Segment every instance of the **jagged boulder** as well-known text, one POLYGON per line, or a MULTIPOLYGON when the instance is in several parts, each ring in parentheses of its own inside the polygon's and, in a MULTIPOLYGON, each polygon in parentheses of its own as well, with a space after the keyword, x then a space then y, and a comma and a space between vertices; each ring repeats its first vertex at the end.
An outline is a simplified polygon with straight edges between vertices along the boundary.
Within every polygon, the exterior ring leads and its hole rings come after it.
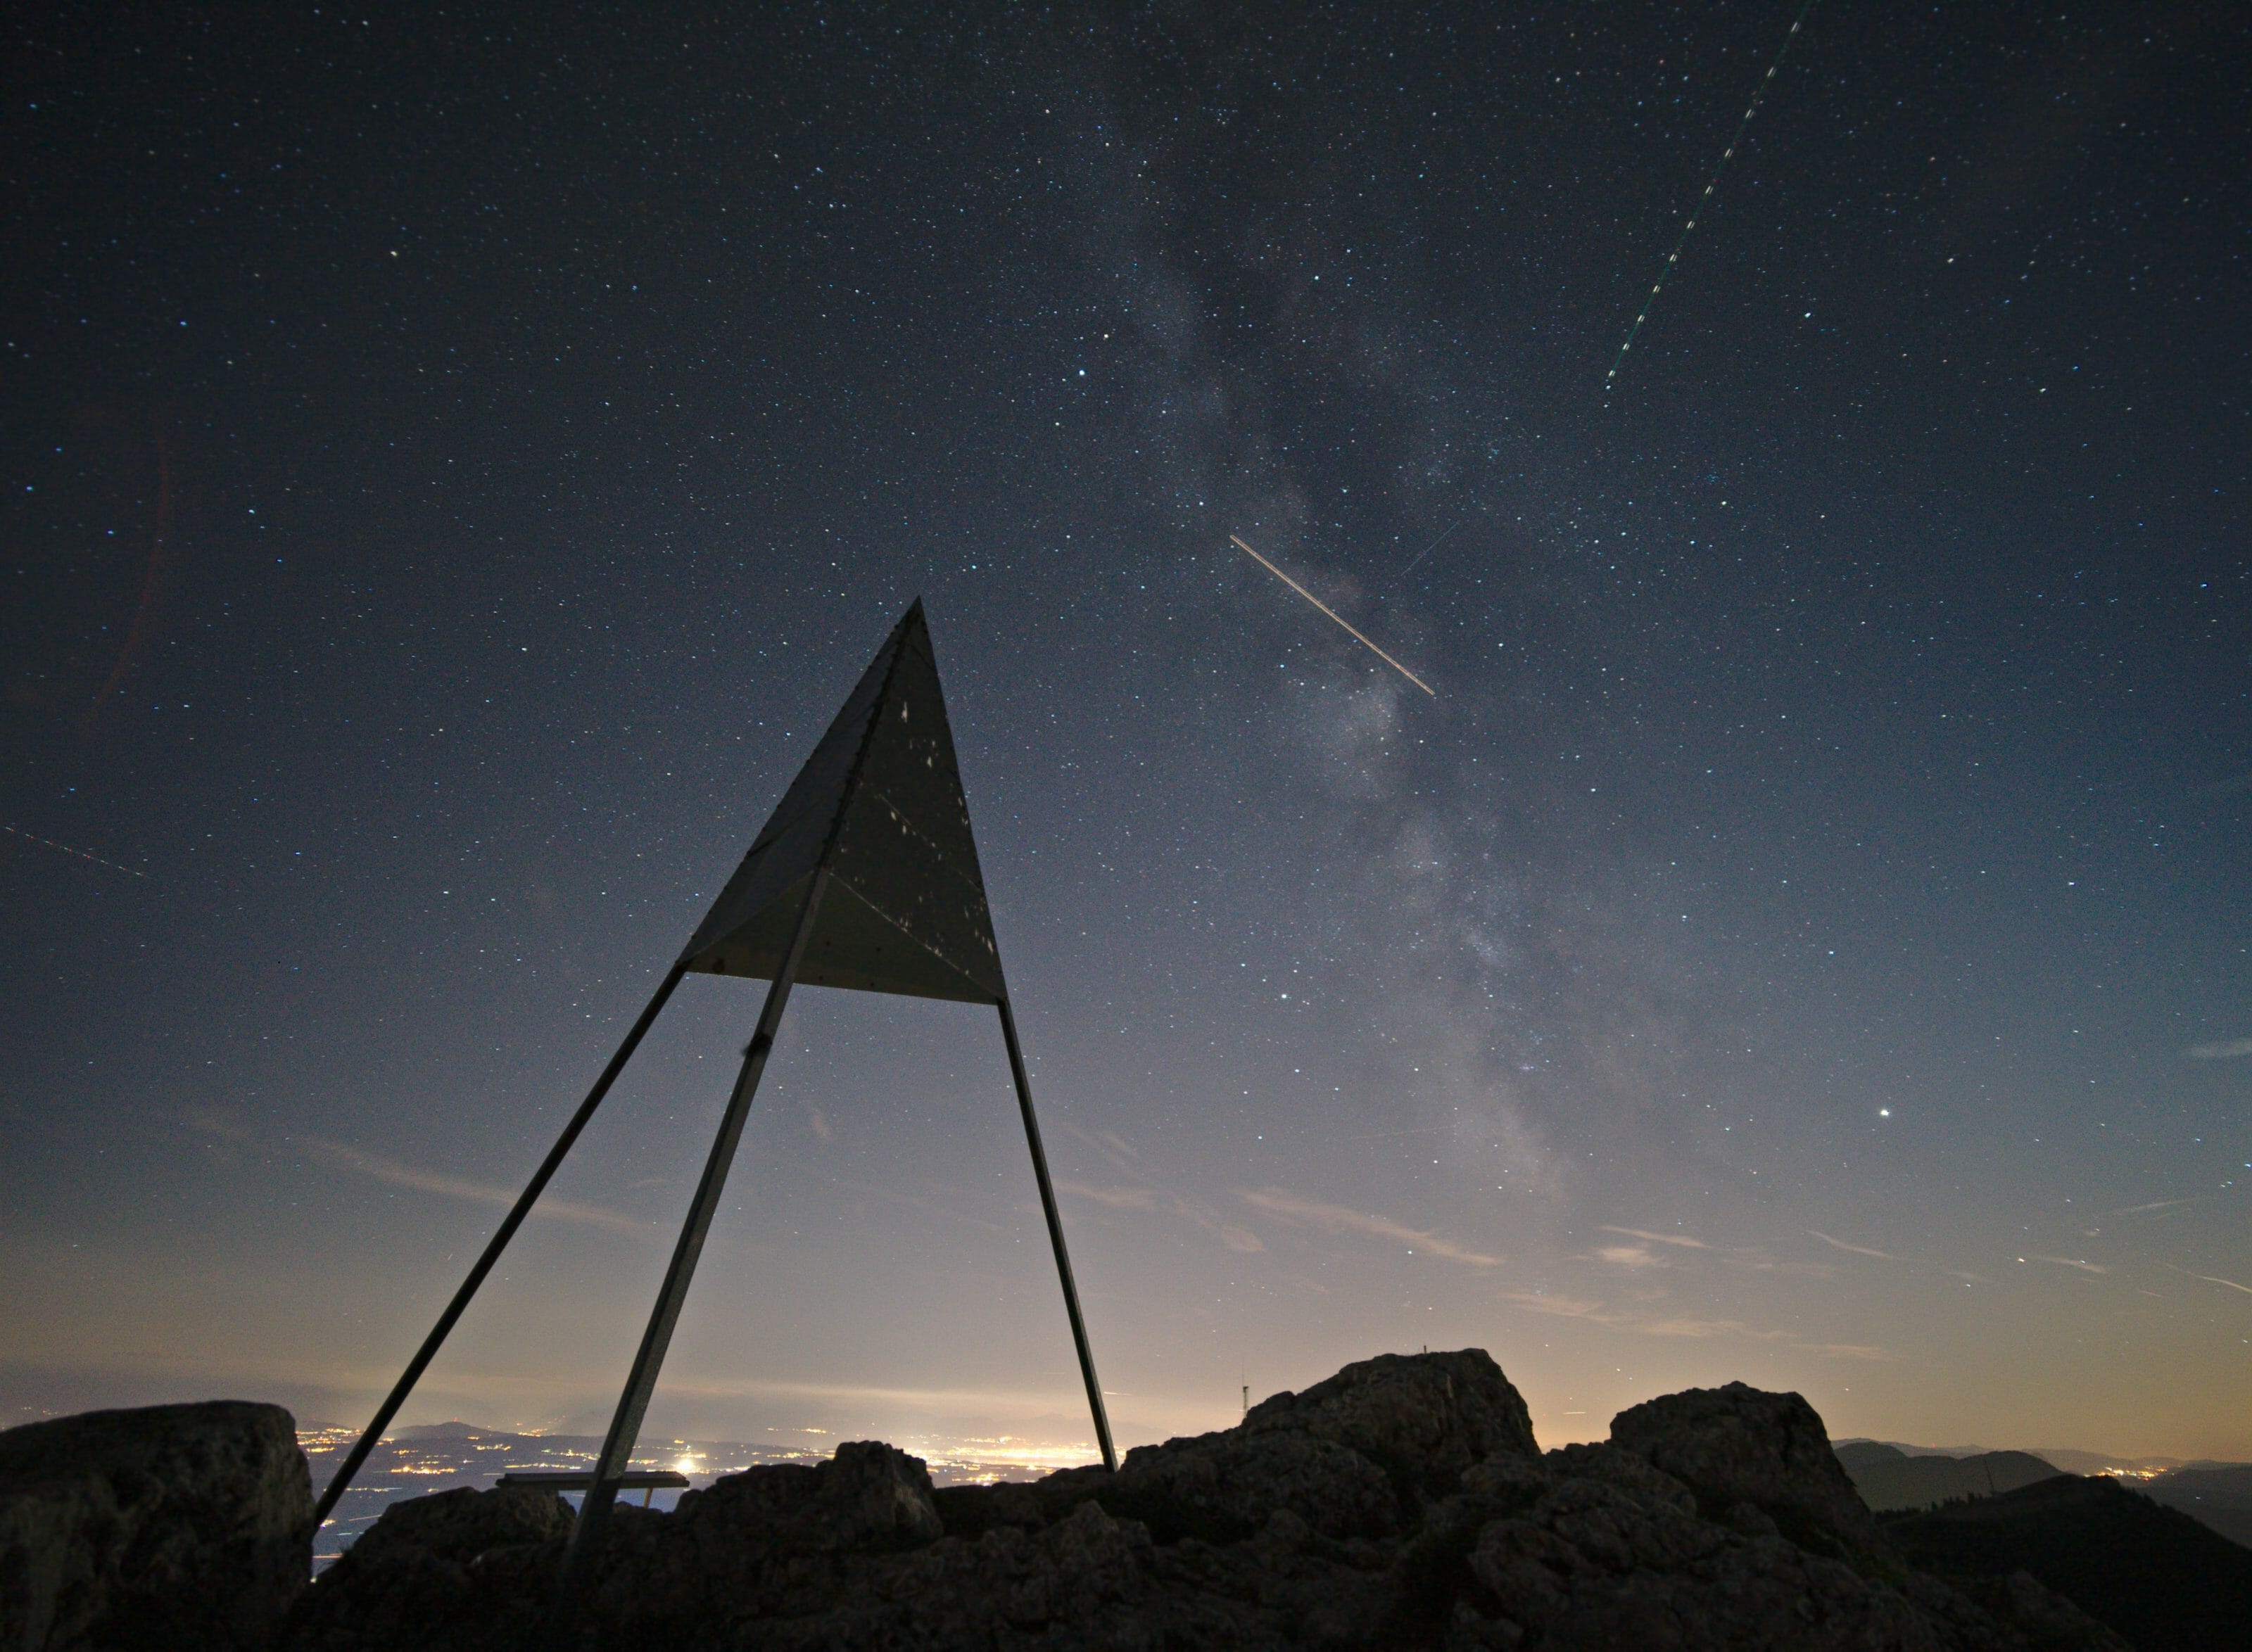
POLYGON ((1686 1483, 1651 1464, 1645 1458, 1612 1444, 1574 1444, 1547 1453, 1543 1461, 1556 1478, 1589 1480, 1609 1484, 1686 1516, 1695 1516, 1699 1510, 1697 1496, 1686 1483))
POLYGON ((1250 1437, 1231 1431, 1136 1449, 1092 1497, 1115 1516, 1138 1520, 1161 1543, 1189 1537, 1220 1543, 1241 1541, 1261 1529, 1277 1510, 1293 1510, 1325 1535, 1338 1537, 1378 1537, 1397 1531, 1402 1519, 1399 1496, 1383 1468, 1345 1446, 1294 1432, 1250 1437))
POLYGON ((914 1649, 997 1649, 1143 1647, 1280 1649, 1270 1625, 1256 1609, 1212 1607, 1192 1592, 1167 1586, 1162 1551, 1139 1523, 1115 1518, 1090 1500, 1038 1530, 994 1527, 975 1540, 953 1537, 860 1571, 828 1611, 792 1620, 739 1621, 717 1644, 731 1648, 914 1649))
POLYGON ((678 1529, 696 1532, 699 1545, 831 1551, 911 1547, 943 1535, 923 1461, 883 1442, 846 1442, 824 1464, 764 1466, 722 1478, 706 1490, 684 1494, 673 1518, 678 1529))
POLYGON ((1526 1402, 1487 1352, 1475 1349, 1418 1356, 1385 1355, 1352 1364, 1301 1392, 1277 1394, 1249 1411, 1239 1432, 1248 1437, 1289 1431, 1345 1446, 1387 1470, 1399 1484, 1440 1494, 1451 1491, 1464 1471, 1498 1454, 1533 1460, 1540 1456, 1526 1402))
POLYGON ((1611 1424, 1610 1440, 1690 1488, 1706 1517, 1755 1524, 1754 1511, 1772 1520, 1783 1535, 1818 1551, 1849 1558, 1881 1557, 1887 1547, 1873 1517, 1837 1459, 1819 1414, 1797 1393, 1771 1393, 1734 1382, 1721 1388, 1691 1390, 1643 1403, 1616 1415, 1611 1424))
POLYGON ((1862 1543, 1863 1524, 1811 1461, 1830 1461, 1821 1421, 1800 1399, 1741 1387, 1679 1396, 1621 1414, 1611 1442, 1538 1454, 1521 1400, 1488 1357, 1474 1351, 1366 1361, 1310 1389, 1265 1402, 1237 1428, 1135 1450, 1119 1471, 1071 1469, 1029 1484, 932 1489, 921 1461, 879 1444, 846 1445, 829 1464, 755 1468, 683 1499, 677 1513, 619 1509, 574 1619, 544 1617, 563 1543, 560 1509, 502 1508, 493 1494, 455 1493, 395 1509, 314 1587, 294 1622, 289 1652, 511 1652, 531 1635, 562 1652, 663 1645, 699 1652, 789 1648, 827 1652, 1074 1652, 1164 1647, 1174 1652, 1421 1648, 1437 1652, 2123 1652, 2123 1643, 2028 1578, 1970 1596, 1862 1543))
POLYGON ((309 1475, 290 1413, 275 1406, 221 1401, 86 1413, 0 1431, 0 1648, 8 1652, 66 1652, 70 1649, 200 1652, 264 1645, 307 1584, 313 1530, 309 1475))
POLYGON ((677 1639, 709 1634, 712 1624, 817 1610, 844 1593, 856 1563, 929 1544, 943 1534, 925 1462, 882 1442, 847 1442, 826 1463, 768 1465, 723 1478, 704 1491, 686 1493, 669 1517, 618 1510, 587 1603, 595 1620, 640 1635, 677 1639))
POLYGON ((1411 1357, 1388 1355, 1354 1364, 1302 1392, 1276 1394, 1252 1409, 1239 1427, 1134 1449, 1114 1477, 1084 1470, 1053 1478, 1044 1501, 1053 1510, 1093 1496, 1111 1514, 1141 1521, 1160 1544, 1189 1537, 1217 1542, 1240 1541, 1260 1531, 1277 1510, 1289 1510, 1321 1535, 1333 1538, 1380 1537, 1413 1525, 1426 1501, 1452 1493, 1464 1471, 1496 1455, 1530 1461, 1539 1456, 1525 1402, 1488 1354, 1473 1350, 1411 1357))
POLYGON ((525 1486, 483 1491, 462 1488, 396 1503, 335 1561, 299 1605, 288 1628, 287 1644, 300 1649, 376 1647, 494 1649, 519 1645, 541 1620, 573 1514, 560 1496, 525 1486))
MULTIPOLYGON (((616 1507, 573 1621, 596 1645, 656 1640, 686 1645, 707 1644, 726 1623, 823 1610, 849 1595, 870 1561, 935 1541, 942 1532, 923 1461, 879 1442, 847 1442, 824 1464, 757 1467, 684 1496, 671 1514, 616 1507)), ((293 1619, 286 1644, 296 1652, 352 1652, 358 1649, 412 1647, 421 1652, 512 1652, 529 1638, 566 1635, 549 1617, 573 1513, 560 1496, 526 1487, 481 1491, 463 1488, 394 1504, 323 1576, 293 1619)))

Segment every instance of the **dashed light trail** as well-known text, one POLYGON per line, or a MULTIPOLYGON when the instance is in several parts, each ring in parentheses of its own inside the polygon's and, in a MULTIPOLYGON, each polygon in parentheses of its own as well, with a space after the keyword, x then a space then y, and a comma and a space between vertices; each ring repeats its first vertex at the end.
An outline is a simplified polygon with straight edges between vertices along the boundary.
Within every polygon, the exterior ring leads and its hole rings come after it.
POLYGON ((1702 212, 1714 194, 1724 170, 1736 151, 1755 114, 1814 5, 1816 0, 1805 0, 1775 59, 1755 88, 1735 131, 1714 168, 1625 337, 1604 380, 1605 395, 1612 389, 1634 341, 1645 323, 1702 212))
POLYGON ((147 874, 106 859, 86 851, 23 830, 12 825, 0 824, 0 830, 29 842, 45 846, 62 853, 134 878, 146 879, 147 874))

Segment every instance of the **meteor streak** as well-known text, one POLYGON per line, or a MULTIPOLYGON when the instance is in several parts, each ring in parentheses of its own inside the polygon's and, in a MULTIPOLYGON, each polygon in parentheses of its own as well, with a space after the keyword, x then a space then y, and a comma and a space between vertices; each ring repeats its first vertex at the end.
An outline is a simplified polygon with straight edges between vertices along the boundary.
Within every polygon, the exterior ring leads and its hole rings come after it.
POLYGON ((1396 576, 1394 580, 1404 580, 1408 574, 1441 545, 1452 536, 1462 524, 1460 520, 1446 529, 1428 545, 1396 576))
POLYGON ((12 825, 0 824, 0 830, 25 840, 125 875, 146 880, 146 874, 78 849, 24 831, 12 825))
POLYGON ((1755 88, 1734 135, 1716 164, 1687 221, 1659 272, 1641 309, 1621 345, 1603 386, 1606 396, 1611 390, 1632 344, 1651 312, 1697 220, 1696 213, 1702 211, 1714 194, 1723 171, 1734 153, 1769 86, 1779 70, 1784 57, 1816 1, 1805 0, 1773 63, 1755 88))
POLYGON ((1338 624, 1428 695, 1436 698, 1435 691, 1278 567, 1262 555, 1238 536, 1232 533, 1228 536, 1232 542, 1338 624))

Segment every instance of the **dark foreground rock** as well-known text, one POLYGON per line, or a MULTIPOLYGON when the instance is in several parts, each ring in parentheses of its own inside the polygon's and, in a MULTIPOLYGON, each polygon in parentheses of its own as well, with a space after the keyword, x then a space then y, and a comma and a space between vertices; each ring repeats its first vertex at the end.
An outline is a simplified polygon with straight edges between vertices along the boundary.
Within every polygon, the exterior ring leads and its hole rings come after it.
POLYGON ((289 1413, 276 1406, 233 1401, 80 1414, 0 1431, 0 1647, 6 1652, 64 1652, 70 1649, 198 1652, 267 1645, 306 1585, 310 1563, 311 1503, 307 1472, 289 1413))
POLYGON ((1876 1558, 1884 1551, 1875 1521, 1831 1448, 1819 1414, 1797 1393, 1774 1394, 1734 1382, 1718 1390, 1692 1390, 1648 1401, 1617 1414, 1610 1426, 1611 1443, 1630 1450, 1691 1489, 1706 1516, 1726 1518, 1731 1510, 1748 1504, 1774 1522, 1782 1534, 1804 1548, 1845 1558, 1876 1558))
POLYGON ((1611 1443, 1539 1453, 1521 1398, 1482 1351, 1373 1360, 1255 1408, 1238 1428, 1132 1451, 1116 1475, 1078 1468, 1028 1484, 933 1490, 921 1461, 879 1443, 844 1445, 827 1465, 758 1468, 686 1496, 671 1515, 621 1507, 572 1626, 545 1619, 568 1515, 559 1500, 518 1492, 454 1492, 396 1506, 304 1595, 285 1636, 290 1652, 478 1652, 540 1647, 1064 1652, 1330 1648, 1710 1652, 2123 1652, 2126 1643, 2022 1572, 1977 1587, 1978 1600, 1904 1565, 1843 1478, 1817 1415, 1797 1397, 1732 1387, 1677 1396, 1622 1415, 1611 1443))

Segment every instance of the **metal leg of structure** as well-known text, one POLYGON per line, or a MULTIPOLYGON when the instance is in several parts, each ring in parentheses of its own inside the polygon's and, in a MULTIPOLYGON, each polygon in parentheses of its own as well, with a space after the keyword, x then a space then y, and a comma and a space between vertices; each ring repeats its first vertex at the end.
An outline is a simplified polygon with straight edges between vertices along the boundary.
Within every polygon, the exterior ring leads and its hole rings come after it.
POLYGON ((1080 1365, 1105 1467, 1115 1472, 1117 1461, 1099 1381, 1094 1365, 1055 1197, 1033 1107, 1026 1071, 1011 1007, 1005 997, 997 1005, 1013 1079, 1080 1365))
POLYGON ((829 878, 825 866, 813 875, 793 938, 772 982, 655 1306, 570 1535, 564 1563, 560 1602, 568 1607, 590 1557, 595 1551, 615 1498, 618 1477, 624 1473, 712 1220, 829 878))
POLYGON ((331 1479, 315 1511, 315 1530, 329 1517, 524 1220, 679 982, 685 971, 678 963, 672 967, 516 1202, 488 1242, 483 1253, 360 1438, 331 1479))

